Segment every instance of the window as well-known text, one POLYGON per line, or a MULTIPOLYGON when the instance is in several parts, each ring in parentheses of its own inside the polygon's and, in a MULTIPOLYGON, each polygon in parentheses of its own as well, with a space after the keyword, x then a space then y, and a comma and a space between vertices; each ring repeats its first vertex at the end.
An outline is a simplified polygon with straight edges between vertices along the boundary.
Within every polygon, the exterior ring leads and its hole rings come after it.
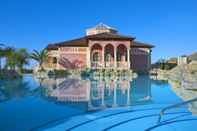
POLYGON ((110 53, 107 52, 105 56, 105 61, 108 61, 106 62, 110 61, 111 56, 110 53))
POLYGON ((117 61, 121 61, 121 55, 118 51, 117 56, 117 61))
POLYGON ((127 52, 122 53, 122 54, 118 52, 117 55, 117 61, 127 61, 127 52))
POLYGON ((99 52, 95 52, 93 55, 93 61, 97 62, 98 61, 100 60, 99 52))

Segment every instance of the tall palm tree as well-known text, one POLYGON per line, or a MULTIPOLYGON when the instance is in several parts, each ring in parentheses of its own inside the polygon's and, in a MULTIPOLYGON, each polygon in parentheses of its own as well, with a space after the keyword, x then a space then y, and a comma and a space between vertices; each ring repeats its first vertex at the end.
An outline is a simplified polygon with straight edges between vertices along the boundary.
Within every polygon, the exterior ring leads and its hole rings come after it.
POLYGON ((44 70, 43 63, 47 61, 48 57, 48 52, 45 50, 40 51, 40 52, 36 50, 33 50, 33 52, 30 57, 39 63, 39 68, 40 66, 41 70, 44 70))
POLYGON ((4 53, 6 60, 6 66, 5 64, 6 69, 13 70, 15 70, 17 65, 16 53, 16 49, 11 47, 6 47, 4 51, 4 53))
POLYGON ((22 73, 23 67, 23 66, 28 64, 29 55, 26 49, 25 48, 21 48, 21 49, 16 50, 15 55, 16 53, 16 61, 17 67, 19 71, 19 73, 22 73))

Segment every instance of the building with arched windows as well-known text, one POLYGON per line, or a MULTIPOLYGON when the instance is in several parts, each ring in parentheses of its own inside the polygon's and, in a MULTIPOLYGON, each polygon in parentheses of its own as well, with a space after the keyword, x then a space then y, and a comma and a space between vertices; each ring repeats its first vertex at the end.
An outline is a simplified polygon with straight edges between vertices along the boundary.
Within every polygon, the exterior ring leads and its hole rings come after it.
POLYGON ((83 37, 67 41, 56 43, 50 44, 45 48, 49 51, 49 56, 48 60, 44 65, 46 69, 55 69, 59 70, 66 69, 82 69, 86 68, 97 69, 107 68, 120 69, 131 69, 136 71, 140 71, 149 70, 151 63, 151 49, 155 46, 148 44, 144 43, 135 41, 135 38, 131 36, 127 36, 119 34, 117 30, 104 24, 101 23, 96 26, 92 28, 86 30, 86 35, 83 37))

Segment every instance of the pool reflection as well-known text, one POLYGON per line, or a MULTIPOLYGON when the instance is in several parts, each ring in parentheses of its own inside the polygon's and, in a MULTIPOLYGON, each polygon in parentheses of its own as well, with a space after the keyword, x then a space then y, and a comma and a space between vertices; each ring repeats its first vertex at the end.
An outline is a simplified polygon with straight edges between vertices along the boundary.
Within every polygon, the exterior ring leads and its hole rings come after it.
POLYGON ((145 76, 133 80, 116 78, 117 79, 107 79, 103 80, 95 79, 91 79, 73 78, 51 79, 46 79, 41 82, 43 86, 46 91, 45 95, 49 98, 53 98, 54 100, 58 102, 69 103, 77 103, 82 102, 87 104, 87 110, 96 110, 104 108, 113 107, 127 106, 131 105, 142 104, 150 103, 151 101, 151 80, 145 76))

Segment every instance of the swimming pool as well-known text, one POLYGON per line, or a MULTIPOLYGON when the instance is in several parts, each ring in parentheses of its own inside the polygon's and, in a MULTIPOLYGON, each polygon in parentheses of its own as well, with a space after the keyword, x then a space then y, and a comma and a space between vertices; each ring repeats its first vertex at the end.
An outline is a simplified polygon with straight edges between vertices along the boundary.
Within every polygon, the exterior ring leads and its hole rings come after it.
POLYGON ((190 130, 194 129, 197 122, 197 118, 188 111, 186 107, 175 109, 164 117, 164 121, 171 123, 158 126, 155 124, 159 112, 162 108, 182 101, 171 89, 168 83, 160 81, 152 80, 147 76, 140 76, 136 79, 120 78, 97 78, 93 79, 75 78, 67 78, 55 79, 51 78, 47 79, 37 79, 29 75, 25 75, 22 80, 8 81, 1 81, 0 86, 0 130, 5 131, 12 131, 41 130, 121 130, 142 130, 146 129, 155 130, 170 130, 169 125, 175 129, 186 129, 190 128, 190 130), (184 121, 181 118, 189 119, 184 121), (182 123, 188 123, 186 124, 180 124, 182 123))

